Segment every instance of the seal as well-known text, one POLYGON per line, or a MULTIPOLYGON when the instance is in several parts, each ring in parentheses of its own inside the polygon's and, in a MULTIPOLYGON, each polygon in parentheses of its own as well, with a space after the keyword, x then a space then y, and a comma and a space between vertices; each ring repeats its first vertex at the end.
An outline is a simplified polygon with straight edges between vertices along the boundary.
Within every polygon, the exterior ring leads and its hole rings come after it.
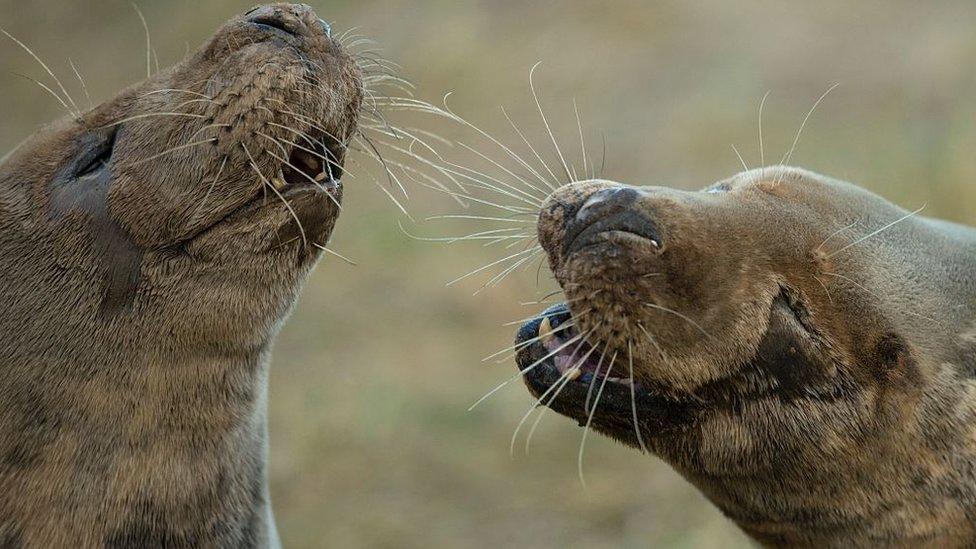
POLYGON ((265 547, 278 545, 267 488, 267 375, 272 343, 330 235, 340 211, 342 167, 346 145, 355 133, 363 94, 363 71, 309 6, 278 4, 254 9, 225 23, 193 56, 85 113, 66 118, 35 134, 0 165, 0 293, 5 301, 0 324, 0 547, 265 547))
POLYGON ((517 363, 528 388, 544 405, 607 436, 665 459, 758 543, 769 546, 972 546, 976 541, 976 278, 976 230, 909 212, 857 186, 796 168, 771 167, 742 173, 697 192, 625 185, 597 179, 560 187, 545 203, 538 220, 538 239, 568 300, 521 326, 517 363))

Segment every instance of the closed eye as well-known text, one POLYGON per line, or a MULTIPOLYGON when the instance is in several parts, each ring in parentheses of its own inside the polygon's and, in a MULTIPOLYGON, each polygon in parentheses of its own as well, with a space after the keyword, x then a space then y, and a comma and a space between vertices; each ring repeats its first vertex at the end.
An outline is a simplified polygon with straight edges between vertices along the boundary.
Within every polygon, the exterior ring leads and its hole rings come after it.
POLYGON ((115 140, 117 133, 115 131, 100 144, 87 152, 78 162, 79 169, 75 172, 75 178, 78 179, 92 176, 102 170, 109 165, 114 151, 115 140))

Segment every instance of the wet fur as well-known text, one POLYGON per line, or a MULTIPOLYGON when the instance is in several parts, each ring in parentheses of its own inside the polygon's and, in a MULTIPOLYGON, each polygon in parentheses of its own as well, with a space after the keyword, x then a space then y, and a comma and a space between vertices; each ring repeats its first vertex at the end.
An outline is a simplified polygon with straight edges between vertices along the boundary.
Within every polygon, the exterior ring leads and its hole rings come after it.
MULTIPOLYGON (((747 172, 716 185, 714 195, 645 187, 618 208, 646 217, 661 233, 662 248, 651 250, 628 244, 592 246, 567 257, 564 246, 570 221, 591 194, 619 184, 597 181, 565 186, 551 197, 540 215, 539 238, 582 330, 595 329, 594 340, 626 356, 628 341, 634 348, 635 377, 642 385, 635 398, 642 441, 636 437, 629 388, 609 383, 593 417, 592 428, 638 449, 642 442, 692 482, 754 539, 768 546, 970 546, 976 542, 976 361, 974 354, 976 310, 976 230, 910 214, 861 188, 798 169, 769 168, 747 172), (643 305, 648 301, 672 308, 700 325, 643 305), (858 239, 898 218, 903 220, 863 242, 858 239)), ((582 423, 587 421, 586 384, 572 383, 548 406, 582 423)), ((538 397, 559 378, 555 370, 545 369, 524 376, 530 391, 538 397)), ((523 369, 545 355, 537 346, 523 350, 518 362, 523 369)), ((537 320, 522 330, 537 333, 537 320)))
POLYGON ((288 197, 302 225, 273 195, 262 201, 265 185, 255 168, 270 178, 279 163, 263 151, 275 149, 255 133, 299 139, 270 121, 310 133, 308 123, 280 112, 283 105, 347 139, 355 130, 363 83, 357 66, 335 42, 311 30, 318 19, 307 7, 280 5, 269 9, 307 27, 295 38, 257 29, 242 18, 232 19, 192 57, 75 119, 65 119, 39 132, 0 165, 0 290, 6 303, 0 324, 0 538, 1 547, 261 547, 277 544, 267 488, 267 375, 272 342, 292 308, 303 283, 330 234, 339 211, 322 193, 297 193, 288 197), (74 178, 78 164, 110 140, 114 146, 109 167, 88 178, 74 178), (195 117, 154 116, 117 122, 143 113, 179 111, 195 117), (208 142, 179 150, 172 148, 202 139, 208 142))

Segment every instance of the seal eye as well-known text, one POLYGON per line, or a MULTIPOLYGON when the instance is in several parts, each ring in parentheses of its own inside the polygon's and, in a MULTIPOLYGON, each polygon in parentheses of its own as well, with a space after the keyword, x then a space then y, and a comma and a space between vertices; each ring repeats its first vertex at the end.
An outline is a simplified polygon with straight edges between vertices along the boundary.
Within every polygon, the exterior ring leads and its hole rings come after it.
POLYGON ((74 176, 77 178, 82 178, 91 176, 105 168, 111 160, 114 148, 116 134, 114 131, 109 137, 96 147, 90 150, 79 160, 78 164, 79 168, 74 176))

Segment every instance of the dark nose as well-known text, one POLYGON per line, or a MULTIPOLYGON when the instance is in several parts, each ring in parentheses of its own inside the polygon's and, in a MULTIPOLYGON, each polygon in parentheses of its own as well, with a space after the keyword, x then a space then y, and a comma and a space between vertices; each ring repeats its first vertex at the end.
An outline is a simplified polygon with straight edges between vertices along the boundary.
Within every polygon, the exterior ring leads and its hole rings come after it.
POLYGON ((615 187, 597 191, 588 197, 575 215, 575 222, 587 225, 594 221, 630 207, 638 198, 639 192, 633 188, 625 187, 615 187))
POLYGON ((646 238, 653 246, 660 248, 661 238, 655 223, 639 206, 638 202, 642 195, 641 191, 632 187, 621 186, 603 189, 588 196, 576 212, 567 221, 562 245, 563 255, 567 256, 575 251, 600 240, 601 233, 615 231, 631 233, 646 238))
POLYGON ((295 35, 306 35, 320 32, 331 39, 331 26, 316 15, 313 9, 305 4, 277 4, 256 7, 243 14, 248 22, 269 27, 295 35))

